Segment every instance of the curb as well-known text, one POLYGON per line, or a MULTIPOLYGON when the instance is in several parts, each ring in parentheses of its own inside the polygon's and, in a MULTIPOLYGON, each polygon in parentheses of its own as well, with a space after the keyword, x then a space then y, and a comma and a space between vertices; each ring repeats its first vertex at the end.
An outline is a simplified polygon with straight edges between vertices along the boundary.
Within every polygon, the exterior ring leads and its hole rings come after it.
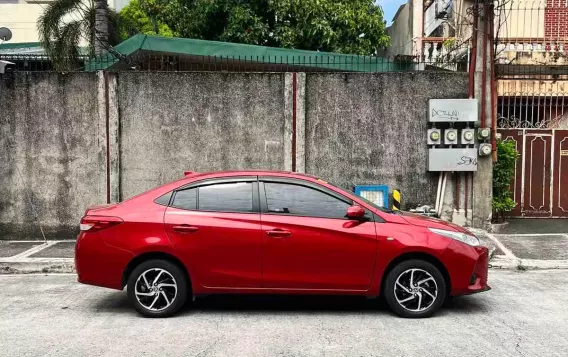
POLYGON ((22 274, 45 273, 76 273, 73 259, 63 258, 55 260, 51 259, 47 260, 33 260, 29 259, 20 261, 0 261, 0 274, 22 274))
MULTIPOLYGON (((35 258, 31 256, 59 243, 71 242, 75 242, 67 240, 65 241, 45 241, 33 247, 13 256, 0 258, 0 274, 22 274, 45 273, 75 273, 74 258, 59 258, 53 257, 47 258, 39 257, 35 258)), ((10 241, 16 243, 27 241, 10 241)))

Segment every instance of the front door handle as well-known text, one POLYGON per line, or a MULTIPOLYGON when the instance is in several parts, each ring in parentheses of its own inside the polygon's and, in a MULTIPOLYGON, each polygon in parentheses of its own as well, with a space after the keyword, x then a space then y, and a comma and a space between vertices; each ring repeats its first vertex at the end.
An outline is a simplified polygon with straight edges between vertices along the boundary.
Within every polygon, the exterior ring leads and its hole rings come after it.
POLYGON ((198 227, 187 225, 176 225, 178 226, 173 226, 173 230, 179 233, 193 233, 198 231, 199 229, 198 227))
POLYGON ((273 237, 278 237, 276 238, 291 236, 292 234, 291 232, 286 230, 280 229, 273 229, 275 230, 270 230, 266 232, 267 235, 273 237))

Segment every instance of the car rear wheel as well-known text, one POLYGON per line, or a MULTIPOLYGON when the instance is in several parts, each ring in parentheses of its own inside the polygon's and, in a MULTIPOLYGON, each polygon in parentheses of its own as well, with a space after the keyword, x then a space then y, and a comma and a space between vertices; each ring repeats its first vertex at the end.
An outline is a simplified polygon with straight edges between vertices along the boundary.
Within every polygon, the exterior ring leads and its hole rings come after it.
POLYGON ((188 292, 188 283, 185 274, 177 265, 165 260, 148 260, 140 264, 133 270, 128 279, 127 292, 129 298, 138 312, 147 317, 167 317, 176 313, 184 304, 187 298, 188 292))
POLYGON ((429 317, 441 307, 446 297, 446 283, 439 269, 430 263, 422 260, 408 260, 400 263, 391 270, 388 274, 385 281, 383 294, 387 303, 394 313, 402 317, 411 318, 420 318, 429 317))

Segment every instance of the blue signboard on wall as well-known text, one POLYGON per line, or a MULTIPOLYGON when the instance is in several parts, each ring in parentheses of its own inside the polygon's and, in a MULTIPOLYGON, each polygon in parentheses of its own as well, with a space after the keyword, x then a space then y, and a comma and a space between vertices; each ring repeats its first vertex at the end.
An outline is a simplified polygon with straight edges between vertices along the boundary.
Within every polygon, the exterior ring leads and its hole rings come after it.
POLYGON ((354 192, 358 195, 372 202, 378 206, 388 208, 388 186, 384 185, 356 185, 354 188, 354 192))

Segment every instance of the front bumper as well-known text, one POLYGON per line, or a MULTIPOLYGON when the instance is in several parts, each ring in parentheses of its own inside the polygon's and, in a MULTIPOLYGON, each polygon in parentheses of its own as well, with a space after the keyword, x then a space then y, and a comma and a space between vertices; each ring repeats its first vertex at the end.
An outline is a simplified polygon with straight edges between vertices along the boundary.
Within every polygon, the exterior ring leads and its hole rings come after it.
POLYGON ((442 255, 443 262, 447 268, 451 283, 450 295, 454 296, 459 295, 467 295, 487 291, 491 289, 487 283, 488 277, 489 253, 487 247, 472 247, 456 241, 450 243, 442 255))

